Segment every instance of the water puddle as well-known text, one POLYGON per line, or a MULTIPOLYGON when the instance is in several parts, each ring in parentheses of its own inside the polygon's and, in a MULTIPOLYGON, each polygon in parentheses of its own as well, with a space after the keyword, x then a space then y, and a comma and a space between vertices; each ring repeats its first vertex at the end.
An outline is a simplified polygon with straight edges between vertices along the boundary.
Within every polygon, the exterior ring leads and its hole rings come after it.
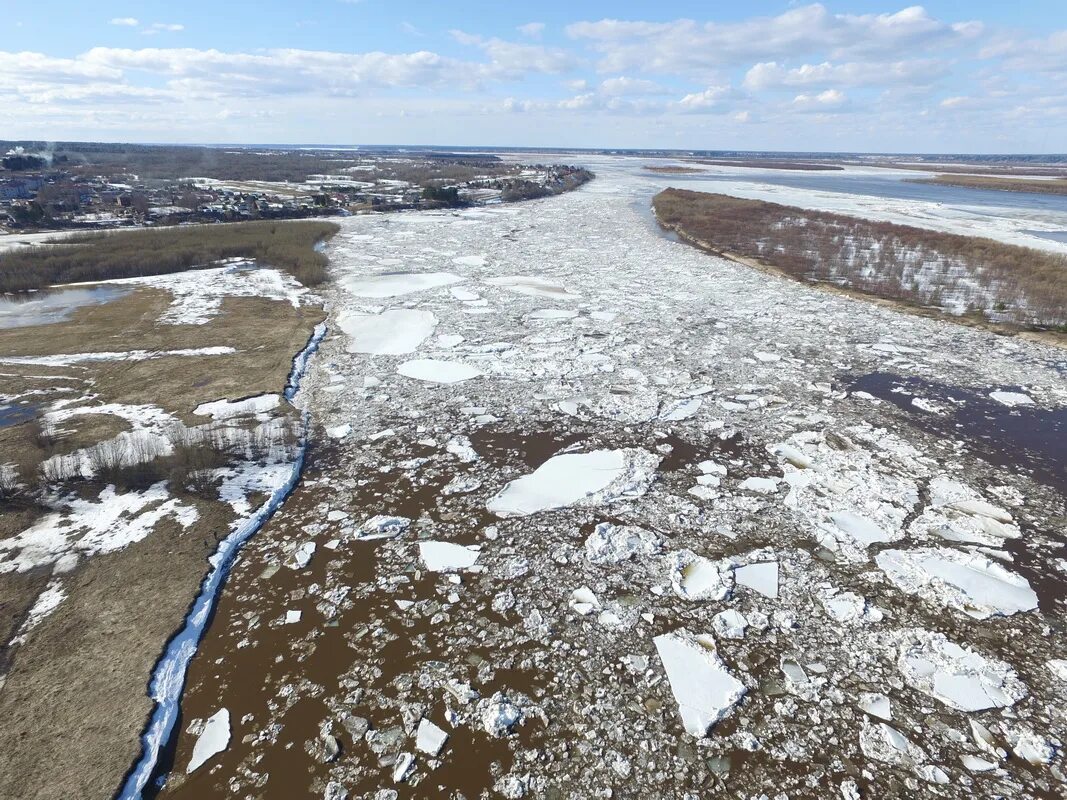
POLYGON ((0 429, 17 425, 30 421, 37 417, 39 406, 31 403, 26 404, 8 405, 0 406, 0 429))
POLYGON ((89 287, 76 287, 52 290, 45 290, 0 296, 0 329, 14 328, 50 324, 65 321, 77 308, 108 303, 129 293, 132 289, 128 287, 104 285, 89 287))

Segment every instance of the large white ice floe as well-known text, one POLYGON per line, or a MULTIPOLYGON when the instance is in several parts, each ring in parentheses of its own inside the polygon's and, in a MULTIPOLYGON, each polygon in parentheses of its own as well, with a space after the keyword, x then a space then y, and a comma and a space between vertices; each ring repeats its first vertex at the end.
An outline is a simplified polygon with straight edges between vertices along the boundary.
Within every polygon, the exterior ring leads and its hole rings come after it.
POLYGON ((487 502, 487 509, 501 517, 520 516, 578 504, 590 506, 610 503, 620 499, 637 497, 646 492, 661 458, 641 448, 615 450, 598 450, 581 453, 564 453, 552 457, 532 473, 512 481, 487 502))
POLYGON ((654 643, 667 675, 685 730, 694 737, 702 737, 740 701, 746 692, 745 686, 731 674, 717 653, 713 638, 709 635, 692 635, 685 628, 655 637, 654 643))
POLYGON ((734 571, 735 580, 738 585, 745 586, 771 599, 777 599, 779 586, 779 566, 777 561, 769 561, 749 564, 736 567, 734 571))
POLYGON ((1010 407, 1014 407, 1026 405, 1032 405, 1035 401, 1028 395, 1020 392, 1004 391, 994 391, 989 393, 989 397, 1000 404, 1010 407))
POLYGON ((416 359, 401 363, 397 368, 398 373, 407 377, 428 382, 446 384, 461 382, 481 376, 483 372, 477 368, 460 362, 447 361, 434 359, 416 359))
POLYGON ((945 477, 939 476, 932 479, 929 486, 930 502, 920 515, 909 525, 909 534, 918 539, 937 538, 946 541, 997 547, 1003 546, 1004 539, 1021 537, 1021 532, 1008 511, 985 500, 972 489, 945 477))
POLYGON ((420 557, 428 570, 432 572, 439 572, 463 570, 474 565, 480 554, 479 548, 460 545, 455 543, 438 541, 423 541, 418 543, 420 557))
POLYGON ((346 348, 347 352, 375 355, 395 355, 412 353, 432 334, 438 323, 437 317, 430 311, 414 309, 390 309, 378 314, 365 314, 345 311, 338 315, 338 326, 349 338, 346 348))
POLYGON ((192 773, 213 756, 225 750, 228 746, 231 734, 230 723, 230 717, 228 709, 222 708, 209 718, 205 724, 194 745, 192 756, 186 770, 187 774, 192 773))
POLYGON ((876 556, 876 563, 899 589, 932 602, 957 609, 977 619, 1009 615, 1038 608, 1038 597, 1025 578, 1012 572, 992 559, 979 553, 943 548, 924 547, 911 550, 884 550, 876 556))
POLYGON ((487 279, 487 283, 503 287, 520 294, 538 297, 549 297, 559 299, 567 299, 578 298, 577 294, 572 293, 560 285, 538 277, 516 276, 501 276, 487 279))
POLYGON ((452 273, 442 272, 431 272, 427 273, 400 273, 386 274, 363 277, 351 277, 342 279, 340 283, 347 292, 357 297, 370 298, 388 298, 449 285, 463 281, 463 277, 452 273))
POLYGON ((955 709, 966 712, 973 712, 1010 706, 1027 695, 1027 689, 1011 666, 999 660, 987 657, 949 641, 943 634, 913 629, 899 633, 897 665, 907 685, 930 696, 955 709))

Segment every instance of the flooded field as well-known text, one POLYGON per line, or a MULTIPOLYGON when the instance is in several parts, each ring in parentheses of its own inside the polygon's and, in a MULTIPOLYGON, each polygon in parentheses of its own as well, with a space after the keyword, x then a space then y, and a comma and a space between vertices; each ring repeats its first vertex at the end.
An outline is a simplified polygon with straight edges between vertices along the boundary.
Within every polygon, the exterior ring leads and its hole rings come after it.
POLYGON ((1067 726, 1059 709, 1067 675, 1063 654, 1064 385, 1061 351, 827 294, 706 255, 659 235, 642 204, 661 184, 607 159, 597 181, 580 192, 520 206, 349 219, 327 249, 337 281, 327 296, 330 331, 311 365, 303 404, 311 416, 313 445, 302 481, 289 500, 239 555, 188 677, 175 738, 154 771, 157 796, 279 798, 694 796, 1056 797, 1065 788, 1061 750, 1067 726))
POLYGON ((4 295, 0 295, 0 329, 50 324, 66 320, 77 308, 108 303, 129 293, 130 288, 107 285, 88 287, 78 287, 4 295))

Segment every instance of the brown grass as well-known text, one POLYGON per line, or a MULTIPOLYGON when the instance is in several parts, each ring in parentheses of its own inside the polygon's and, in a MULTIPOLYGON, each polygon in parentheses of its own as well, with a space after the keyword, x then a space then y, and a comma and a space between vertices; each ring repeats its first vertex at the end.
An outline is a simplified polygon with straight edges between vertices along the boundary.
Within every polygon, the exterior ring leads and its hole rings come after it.
POLYGON ((1059 178, 1048 180, 1042 180, 984 175, 968 175, 940 174, 932 178, 910 179, 910 182, 935 184, 971 188, 1030 193, 1062 195, 1067 195, 1067 178, 1059 178))
POLYGON ((36 246, 0 254, 0 291, 20 291, 43 288, 51 285, 163 274, 187 270, 227 258, 246 258, 287 271, 305 285, 317 285, 326 279, 327 257, 314 249, 317 243, 334 235, 340 228, 334 223, 318 221, 254 222, 80 234, 64 239, 61 244, 36 246))
POLYGON ((1063 329, 1067 324, 1067 257, 976 237, 963 236, 717 194, 668 189, 654 197, 653 207, 661 224, 711 251, 760 262, 797 279, 812 282, 826 282, 874 296, 919 305, 946 308, 949 303, 966 302, 966 311, 988 320, 1038 329, 1063 329))

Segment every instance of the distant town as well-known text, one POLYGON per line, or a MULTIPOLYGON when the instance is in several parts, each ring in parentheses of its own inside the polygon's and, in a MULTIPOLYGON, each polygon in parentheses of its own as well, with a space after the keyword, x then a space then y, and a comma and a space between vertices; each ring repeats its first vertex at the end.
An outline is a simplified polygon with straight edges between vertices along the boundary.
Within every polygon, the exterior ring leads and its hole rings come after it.
POLYGON ((148 146, 50 145, 30 142, 0 144, 0 231, 87 229, 273 219, 287 219, 487 204, 536 198, 555 194, 589 180, 591 174, 577 167, 515 164, 490 154, 323 151, 222 150, 194 147, 148 146))

